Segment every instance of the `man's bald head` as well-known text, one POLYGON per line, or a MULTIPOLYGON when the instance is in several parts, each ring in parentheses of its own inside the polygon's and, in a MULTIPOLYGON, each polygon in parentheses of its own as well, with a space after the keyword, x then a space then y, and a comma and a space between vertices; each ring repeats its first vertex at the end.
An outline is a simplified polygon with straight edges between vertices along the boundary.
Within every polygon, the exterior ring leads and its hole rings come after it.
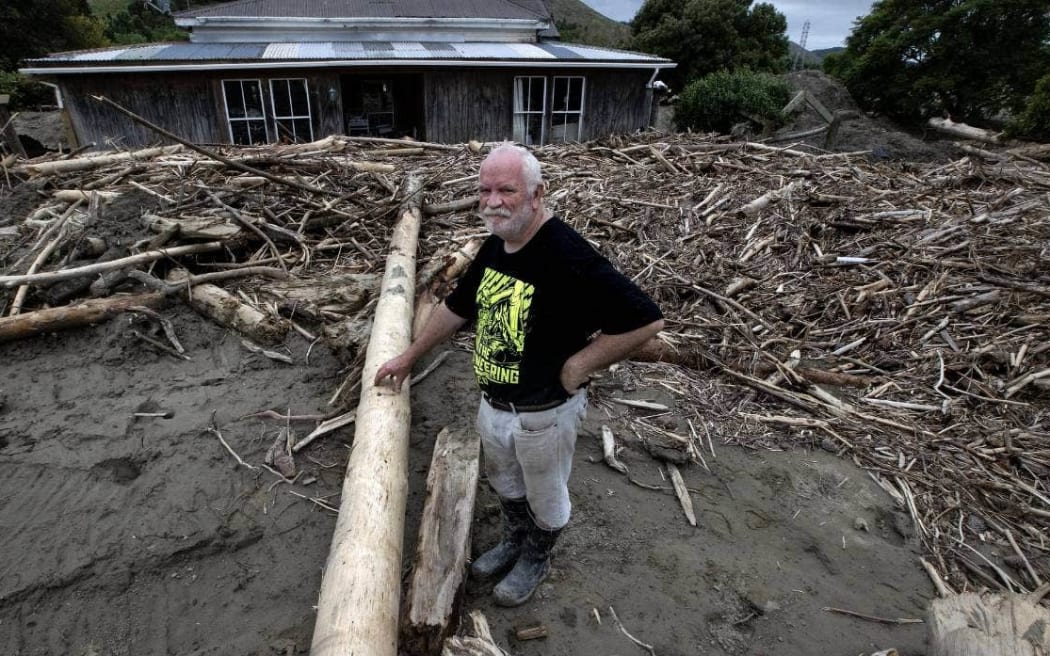
POLYGON ((499 162, 516 161, 520 164, 526 191, 529 196, 533 196, 542 183, 542 174, 540 164, 536 158, 525 148, 509 142, 504 142, 492 150, 482 163, 481 168, 485 168, 486 164, 499 162))

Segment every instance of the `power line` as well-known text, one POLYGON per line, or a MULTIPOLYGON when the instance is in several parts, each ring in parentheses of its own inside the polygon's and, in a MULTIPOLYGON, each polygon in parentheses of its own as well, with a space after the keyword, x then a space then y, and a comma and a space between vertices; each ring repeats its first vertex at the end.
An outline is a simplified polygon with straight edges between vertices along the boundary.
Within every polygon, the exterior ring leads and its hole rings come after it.
POLYGON ((803 26, 802 33, 799 44, 799 48, 796 52, 792 64, 792 70, 794 71, 799 69, 802 63, 803 58, 806 51, 806 45, 810 27, 810 21, 806 20, 803 26))

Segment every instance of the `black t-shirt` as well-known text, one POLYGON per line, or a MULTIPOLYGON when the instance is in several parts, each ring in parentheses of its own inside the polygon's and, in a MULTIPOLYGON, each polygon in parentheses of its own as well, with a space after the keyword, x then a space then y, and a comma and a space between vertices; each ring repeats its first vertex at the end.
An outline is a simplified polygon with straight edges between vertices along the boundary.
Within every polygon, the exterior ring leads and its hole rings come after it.
POLYGON ((559 218, 547 220, 523 248, 512 254, 505 253, 503 239, 490 235, 458 285, 444 302, 453 313, 476 322, 474 361, 475 374, 482 390, 500 401, 525 405, 563 399, 569 396, 560 384, 560 373, 565 360, 586 346, 590 337, 599 331, 605 334, 623 334, 662 318, 661 312, 651 299, 559 218))

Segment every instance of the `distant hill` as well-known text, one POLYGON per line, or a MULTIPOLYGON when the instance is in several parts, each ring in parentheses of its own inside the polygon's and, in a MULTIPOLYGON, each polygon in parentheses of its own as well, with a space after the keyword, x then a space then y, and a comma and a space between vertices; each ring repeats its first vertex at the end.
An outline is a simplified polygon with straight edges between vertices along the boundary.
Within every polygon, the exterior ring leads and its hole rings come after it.
POLYGON ((551 0, 552 9, 556 26, 563 41, 567 42, 619 48, 625 47, 630 35, 630 27, 625 23, 615 21, 596 11, 579 0, 551 0))
POLYGON ((845 51, 847 49, 844 47, 833 47, 835 48, 830 48, 815 50, 811 51, 812 54, 820 58, 821 61, 828 55, 837 53, 845 51))
MULTIPOLYGON (((630 34, 630 27, 625 23, 615 21, 594 10, 579 0, 551 0, 556 25, 563 41, 609 47, 625 47, 630 34)), ((127 7, 129 0, 88 0, 93 14, 104 19, 121 11, 127 7)), ((217 3, 223 0, 194 0, 191 5, 198 6, 217 3)))
POLYGON ((789 58, 792 63, 801 51, 802 63, 802 68, 817 68, 821 67, 823 60, 827 55, 839 52, 844 51, 844 47, 829 48, 810 51, 804 50, 797 44, 793 42, 789 42, 789 58))

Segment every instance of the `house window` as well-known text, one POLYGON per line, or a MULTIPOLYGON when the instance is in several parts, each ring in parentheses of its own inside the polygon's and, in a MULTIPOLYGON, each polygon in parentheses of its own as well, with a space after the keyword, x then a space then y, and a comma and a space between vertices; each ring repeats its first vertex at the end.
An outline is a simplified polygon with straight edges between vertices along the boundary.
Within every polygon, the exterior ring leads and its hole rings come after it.
POLYGON ((546 77, 519 76, 515 78, 514 89, 513 135, 515 140, 526 145, 541 145, 545 143, 544 120, 546 101, 546 77))
POLYGON ((276 137, 279 141, 302 142, 313 141, 312 123, 307 83, 305 79, 272 79, 270 83, 271 107, 276 137))
POLYGON ((235 144, 244 145, 263 144, 269 142, 260 80, 223 80, 223 92, 228 122, 230 141, 235 144))
POLYGON ((553 81, 553 93, 551 113, 550 142, 554 143, 558 142, 579 141, 581 136, 583 114, 584 76, 554 76, 553 81))

